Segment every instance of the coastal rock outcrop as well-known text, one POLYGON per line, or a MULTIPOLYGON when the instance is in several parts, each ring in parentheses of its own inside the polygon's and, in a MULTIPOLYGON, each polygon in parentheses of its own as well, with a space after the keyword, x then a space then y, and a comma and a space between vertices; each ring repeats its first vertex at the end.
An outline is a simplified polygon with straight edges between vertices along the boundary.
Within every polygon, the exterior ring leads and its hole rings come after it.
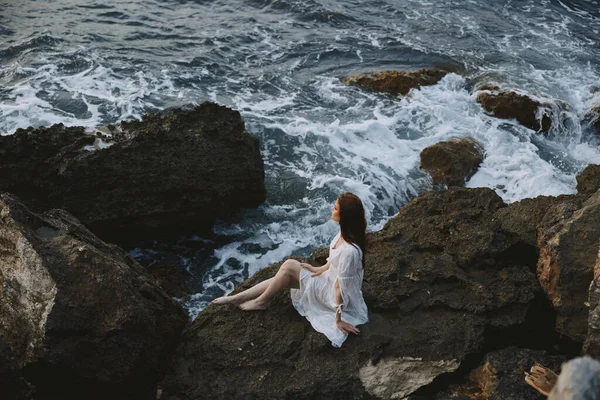
POLYGON ((430 174, 435 185, 440 184, 444 184, 448 186, 464 186, 465 182, 473 176, 483 161, 483 155, 479 145, 472 138, 460 138, 447 141, 439 142, 422 150, 420 154, 420 168, 424 170, 430 174))
POLYGON ((64 209, 76 216, 96 234, 106 240, 122 242, 133 238, 154 238, 176 232, 209 230, 215 218, 241 208, 258 206, 265 200, 264 169, 257 138, 247 133, 239 113, 226 107, 207 102, 192 109, 172 109, 166 112, 146 115, 140 121, 122 122, 119 127, 108 126, 109 135, 87 135, 82 127, 65 127, 59 124, 48 128, 17 130, 14 135, 0 136, 0 191, 14 193, 37 212, 53 208, 64 209))
POLYGON ((594 268, 594 279, 590 285, 588 301, 589 308, 588 325, 587 336, 584 344, 583 353, 587 354, 600 360, 600 258, 598 258, 594 268))
POLYGON ((538 196, 534 198, 528 198, 510 204, 506 207, 499 210, 496 214, 502 224, 503 229, 512 234, 519 236, 522 241, 528 245, 537 247, 538 238, 538 234, 547 213, 560 205, 565 209, 573 210, 581 205, 582 199, 572 195, 563 195, 559 196, 538 196))
POLYGON ((404 71, 396 71, 394 70, 346 77, 341 79, 343 83, 354 85, 366 90, 388 93, 396 95, 407 95, 411 89, 418 89, 423 86, 428 86, 433 85, 440 81, 449 72, 438 69, 420 69, 420 70, 408 72, 404 71))
MULTIPOLYGON (((520 258, 523 252, 536 253, 535 247, 524 244, 518 236, 505 231, 494 213, 506 206, 491 189, 452 189, 425 193, 409 203, 380 231, 369 235, 363 292, 370 311, 368 324, 360 327, 361 335, 349 337, 340 350, 333 348, 326 337, 316 332, 292 307, 288 290, 276 296, 267 312, 248 313, 231 306, 209 306, 196 318, 177 351, 174 368, 162 385, 162 400, 220 399, 245 397, 257 399, 308 398, 337 399, 378 398, 382 399, 403 398, 427 389, 428 385, 442 376, 456 372, 465 358, 483 350, 486 336, 495 331, 497 337, 511 336, 497 333, 512 330, 517 334, 540 289, 534 273, 535 261, 529 265, 520 258)), ((279 263, 262 270, 240 285, 239 290, 273 276, 279 267, 279 263)), ((322 257, 320 250, 314 257, 322 257)))
POLYGON ((590 164, 576 177, 577 185, 577 190, 578 194, 589 195, 594 193, 600 189, 600 165, 594 164, 590 164))
POLYGON ((537 266, 537 274, 539 281, 556 313, 556 331, 577 343, 583 343, 587 335, 589 310, 587 306, 589 288, 594 276, 594 266, 596 262, 600 240, 600 230, 597 225, 600 218, 600 191, 585 200, 580 197, 574 198, 570 201, 557 204, 549 209, 544 218, 538 239, 540 254, 537 266))
POLYGON ((552 119, 550 115, 551 105, 542 103, 527 96, 511 91, 482 91, 477 96, 477 101, 482 105, 484 109, 491 113, 498 118, 509 119, 516 119, 520 124, 533 130, 548 133, 552 125, 552 119))
POLYGON ((584 117, 584 121, 592 128, 595 133, 600 134, 600 106, 595 106, 588 111, 584 117))
POLYGON ((505 349, 486 354, 481 365, 471 373, 466 384, 453 388, 450 395, 444 398, 452 399, 464 397, 476 400, 496 399, 501 400, 540 400, 545 398, 524 381, 524 371, 528 371, 534 364, 538 363, 559 373, 561 364, 567 360, 567 356, 560 356, 550 355, 542 350, 523 349, 515 347, 510 347, 505 349))
MULTIPOLYGON (((118 247, 102 242, 70 214, 62 210, 51 210, 41 215, 31 212, 14 196, 3 193, 0 197, 0 283, 3 289, 0 296, 0 382, 13 382, 16 376, 35 385, 36 395, 49 394, 56 398, 117 399, 145 398, 154 391, 168 355, 177 342, 187 322, 187 315, 166 293, 152 282, 144 268, 118 247)), ((22 394, 25 388, 22 384, 18 389, 22 394)))

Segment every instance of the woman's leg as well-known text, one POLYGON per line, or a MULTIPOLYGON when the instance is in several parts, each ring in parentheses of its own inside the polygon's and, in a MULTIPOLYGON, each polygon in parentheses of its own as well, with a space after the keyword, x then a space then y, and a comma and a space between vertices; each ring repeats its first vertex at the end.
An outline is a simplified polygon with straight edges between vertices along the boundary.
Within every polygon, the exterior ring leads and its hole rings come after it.
POLYGON ((240 308, 247 311, 258 310, 263 310, 268 308, 270 302, 275 295, 286 288, 299 288, 300 271, 302 267, 298 261, 291 259, 287 259, 281 266, 279 270, 266 289, 262 294, 253 300, 246 301, 240 305, 240 308))
POLYGON ((223 305, 224 304, 231 304, 238 305, 244 302, 255 298, 261 295, 268 287, 274 278, 270 278, 257 284, 250 288, 235 295, 229 296, 225 296, 217 298, 212 301, 213 304, 223 305))

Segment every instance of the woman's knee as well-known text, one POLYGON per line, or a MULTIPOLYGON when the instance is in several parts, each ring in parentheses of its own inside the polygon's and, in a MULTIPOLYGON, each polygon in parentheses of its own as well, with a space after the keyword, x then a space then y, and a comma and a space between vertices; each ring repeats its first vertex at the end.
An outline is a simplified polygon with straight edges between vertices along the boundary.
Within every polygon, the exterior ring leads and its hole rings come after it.
POLYGON ((301 267, 299 262, 297 260, 291 259, 287 259, 280 267, 280 271, 287 274, 294 275, 298 275, 299 271, 301 267))

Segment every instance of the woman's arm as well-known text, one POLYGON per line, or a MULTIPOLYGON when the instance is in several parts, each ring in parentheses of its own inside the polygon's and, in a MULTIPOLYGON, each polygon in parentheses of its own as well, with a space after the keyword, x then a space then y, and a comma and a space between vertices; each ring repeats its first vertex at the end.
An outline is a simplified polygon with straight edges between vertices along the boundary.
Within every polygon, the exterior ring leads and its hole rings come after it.
POLYGON ((311 272, 312 272, 311 278, 312 277, 319 276, 325 272, 330 268, 331 264, 329 261, 326 264, 320 267, 315 267, 309 264, 305 263, 300 263, 301 267, 305 268, 311 272))
POLYGON ((342 310, 344 306, 343 301, 341 290, 338 279, 336 279, 334 286, 335 291, 336 313, 335 319, 337 328, 346 334, 351 333, 357 334, 361 331, 354 326, 348 323, 341 320, 342 310))

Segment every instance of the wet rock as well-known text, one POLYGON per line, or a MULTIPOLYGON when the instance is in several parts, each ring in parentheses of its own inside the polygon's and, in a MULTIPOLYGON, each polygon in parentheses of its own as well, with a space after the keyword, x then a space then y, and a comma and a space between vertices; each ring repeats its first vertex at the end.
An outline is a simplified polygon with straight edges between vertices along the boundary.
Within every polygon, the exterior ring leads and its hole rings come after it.
POLYGON ((521 348, 512 347, 486 354, 482 364, 471 373, 466 384, 452 388, 450 399, 458 398, 462 396, 477 400, 485 400, 489 399, 500 400, 542 400, 546 398, 529 386, 524 380, 524 372, 529 370, 534 364, 538 363, 559 373, 562 362, 566 361, 566 356, 553 356, 542 350, 520 349, 521 348))
POLYGON ((310 180, 304 177, 302 177, 291 171, 281 171, 283 172, 272 171, 276 175, 267 179, 267 191, 269 192, 270 204, 288 204, 291 199, 299 199, 303 198, 307 195, 310 184, 310 180))
POLYGON ((574 197, 572 201, 559 204, 549 209, 544 218, 538 240, 540 255, 537 266, 537 275, 540 283, 557 314, 556 323, 556 331, 577 343, 583 343, 586 336, 588 325, 588 292, 593 276, 593 271, 597 256, 600 237, 600 231, 597 224, 600 219, 600 192, 590 196, 583 204, 581 198, 574 197))
POLYGON ((475 173, 480 165, 483 161, 483 155, 479 145, 473 139, 467 138, 461 138, 437 143, 424 149, 420 154, 420 168, 426 171, 432 176, 434 184, 444 184, 448 186, 463 186, 475 173))
POLYGON ((510 91, 491 92, 485 91, 477 94, 477 101, 482 105, 484 109, 491 113, 498 118, 511 119, 515 119, 524 126, 536 131, 540 131, 544 133, 548 133, 552 125, 552 119, 548 110, 550 106, 542 103, 527 96, 510 91), (539 116, 541 112, 541 119, 539 116))
POLYGON ((485 84, 480 86, 479 86, 474 90, 479 91, 496 91, 500 90, 499 86, 494 85, 490 84, 485 84))
POLYGON ((153 392, 167 357, 177 342, 187 320, 187 315, 166 293, 152 282, 146 271, 120 248, 102 242, 71 215, 61 210, 52 210, 41 215, 30 212, 14 195, 2 194, 0 198, 0 279, 3 289, 0 293, 0 365, 13 365, 8 371, 1 369, 0 382, 8 374, 19 372, 36 387, 36 396, 50 393, 57 398, 116 398, 142 398, 153 392))
POLYGON ((577 190, 578 194, 590 195, 596 192, 600 187, 600 165, 590 164, 577 176, 577 190))
POLYGON ((190 295, 191 290, 190 283, 191 275, 188 271, 181 267, 159 265, 161 266, 151 266, 147 268, 155 284, 161 287, 169 296, 177 298, 184 298, 190 295))
POLYGON ((343 77, 342 82, 360 87, 360 88, 372 91, 388 93, 398 95, 407 95, 411 89, 418 89, 423 86, 428 86, 433 85, 440 81, 448 72, 443 70, 435 69, 422 69, 410 72, 402 71, 384 71, 370 74, 366 74, 355 76, 343 77))
POLYGON ((596 106, 589 110, 584 117, 584 123, 588 124, 593 130, 595 133, 600 134, 600 106, 596 106))
POLYGON ((123 122, 119 129, 112 127, 112 138, 105 135, 101 138, 85 134, 82 127, 67 128, 59 124, 48 128, 18 130, 14 135, 0 136, 0 191, 7 191, 17 195, 36 211, 58 208, 68 210, 102 238, 117 242, 209 230, 215 218, 241 208, 257 206, 265 200, 264 171, 257 138, 246 133, 239 112, 207 102, 192 109, 172 109, 167 112, 145 115, 141 121, 123 122))
MULTIPOLYGON (((506 205, 491 189, 453 189, 426 193, 406 205, 381 231, 369 234, 363 291, 369 310, 369 323, 361 327, 361 335, 349 337, 341 349, 336 349, 292 308, 288 290, 276 296, 268 312, 246 313, 232 306, 208 306, 194 321, 177 352, 174 368, 162 385, 162 400, 248 398, 260 399, 309 398, 333 399, 402 398, 429 385, 440 376, 455 373, 465 358, 483 350, 485 333, 490 329, 512 329, 522 324, 536 293, 541 293, 531 265, 520 262, 515 251, 522 252, 524 247, 519 238, 504 231, 495 213, 506 205)), ((279 262, 260 271, 241 285, 238 291, 274 275, 279 267, 279 262)), ((323 258, 320 251, 310 261, 318 264, 314 258, 323 258)))

